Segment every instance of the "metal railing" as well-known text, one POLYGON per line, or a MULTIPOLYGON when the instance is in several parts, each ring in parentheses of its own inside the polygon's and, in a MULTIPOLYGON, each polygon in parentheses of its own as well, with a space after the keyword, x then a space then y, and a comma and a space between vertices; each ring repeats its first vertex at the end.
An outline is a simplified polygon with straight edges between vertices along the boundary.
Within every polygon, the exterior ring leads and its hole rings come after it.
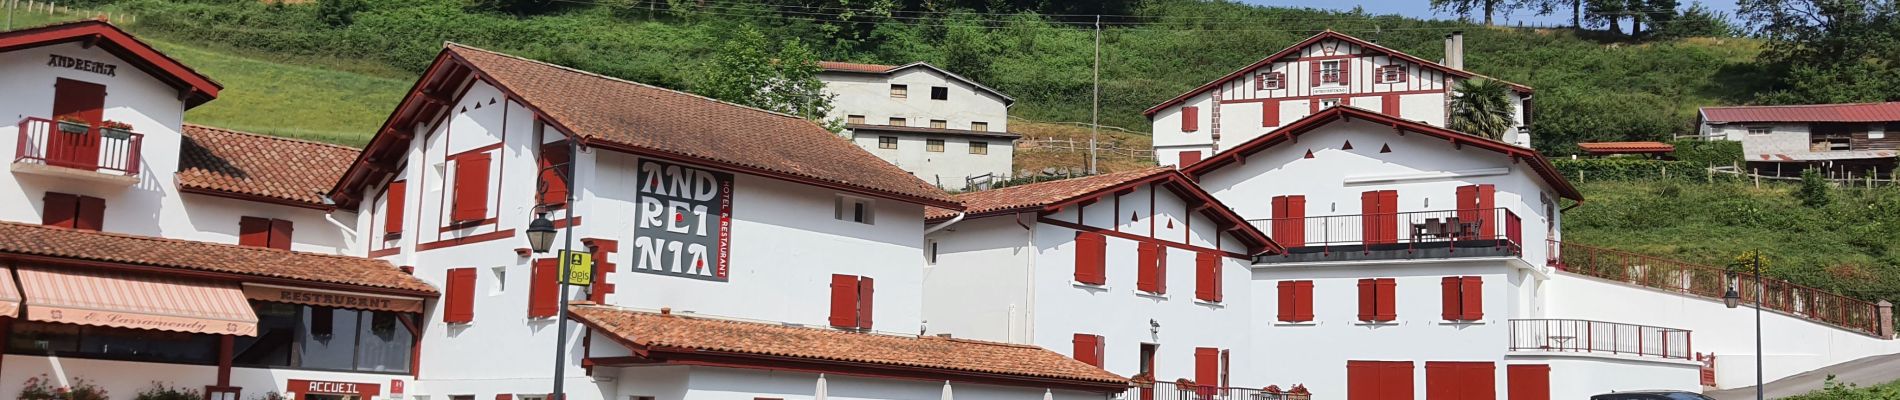
POLYGON ((1133 390, 1138 395, 1131 398, 1138 400, 1291 400, 1284 394, 1273 394, 1267 393, 1257 388, 1241 388, 1180 384, 1172 382, 1143 382, 1137 381, 1133 390))
POLYGON ((43 118, 27 117, 18 122, 19 137, 15 163, 34 163, 60 167, 121 174, 127 176, 135 176, 139 174, 140 152, 143 134, 126 131, 106 129, 93 125, 72 125, 73 131, 62 129, 62 123, 43 118))
MULTIPOLYGON (((1736 287, 1742 304, 1752 307, 1759 291, 1751 273, 1738 270, 1736 278, 1727 277, 1727 269, 1628 252, 1553 241, 1553 247, 1559 250, 1553 264, 1556 268, 1573 273, 1719 300, 1733 283, 1736 287)), ((1762 278, 1760 285, 1763 308, 1876 336, 1880 334, 1879 308, 1873 303, 1777 279, 1762 278)))
POLYGON ((1600 321, 1568 319, 1511 319, 1510 323, 1511 351, 1589 352, 1689 360, 1693 354, 1690 330, 1600 321))
POLYGON ((1513 211, 1503 208, 1448 210, 1264 219, 1248 221, 1255 227, 1270 234, 1278 243, 1287 248, 1306 247, 1361 249, 1383 245, 1405 247, 1426 244, 1455 247, 1508 247, 1515 252, 1522 243, 1522 220, 1513 211))

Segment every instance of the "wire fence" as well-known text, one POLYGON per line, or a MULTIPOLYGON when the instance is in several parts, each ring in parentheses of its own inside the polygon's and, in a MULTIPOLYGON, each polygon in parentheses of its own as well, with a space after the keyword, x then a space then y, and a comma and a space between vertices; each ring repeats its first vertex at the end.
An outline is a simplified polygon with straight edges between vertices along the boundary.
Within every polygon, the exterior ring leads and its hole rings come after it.
POLYGON ((63 15, 67 16, 102 17, 113 22, 127 24, 136 22, 137 16, 128 12, 88 8, 72 8, 70 4, 62 5, 58 2, 54 1, 22 0, 0 0, 0 5, 5 5, 7 17, 4 30, 11 30, 16 29, 14 17, 19 14, 37 14, 53 16, 63 15))
MULTIPOLYGON (((1088 141, 1063 138, 1026 138, 1017 140, 1017 149, 1022 150, 1041 150, 1071 152, 1088 152, 1090 148, 1088 141)), ((1143 160, 1154 160, 1154 151, 1150 149, 1138 149, 1105 145, 1097 141, 1095 148, 1098 154, 1109 156, 1115 156, 1133 158, 1143 160)))

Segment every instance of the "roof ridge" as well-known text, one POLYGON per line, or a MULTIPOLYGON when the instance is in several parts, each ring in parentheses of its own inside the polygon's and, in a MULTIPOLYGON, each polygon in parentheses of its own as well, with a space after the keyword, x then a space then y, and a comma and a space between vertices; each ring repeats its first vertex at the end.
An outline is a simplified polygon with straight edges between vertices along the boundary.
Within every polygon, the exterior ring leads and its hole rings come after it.
POLYGON ((183 125, 187 127, 195 127, 225 132, 241 135, 286 142, 314 145, 350 150, 356 152, 362 152, 361 148, 352 147, 338 144, 322 142, 305 139, 285 137, 267 134, 244 131, 228 128, 192 123, 184 123, 183 125))
POLYGON ((1858 106, 1875 105, 1900 104, 1900 100, 1891 102, 1868 102, 1846 103, 1808 104, 1776 105, 1743 105, 1721 106, 1710 106, 1700 107, 1703 109, 1720 109, 1743 108, 1797 108, 1820 107, 1858 106))
POLYGON ((37 229, 67 230, 85 234, 90 234, 115 237, 134 240, 157 242, 186 243, 215 246, 239 250, 254 251, 277 252, 299 255, 359 260, 381 261, 373 258, 308 252, 264 247, 255 247, 213 242, 132 234, 116 232, 84 230, 64 227, 33 224, 13 221, 0 221, 0 224, 4 224, 37 229))
POLYGON ((556 68, 580 74, 622 83, 681 94, 735 107, 777 116, 809 122, 816 125, 816 123, 802 117, 780 112, 725 101, 689 92, 665 88, 610 76, 575 68, 486 49, 458 43, 451 41, 445 41, 443 46, 466 49, 523 61, 556 68))
MULTIPOLYGON (((659 317, 673 317, 719 323, 748 324, 789 329, 807 330, 824 333, 852 334, 855 332, 847 332, 801 324, 797 324, 780 321, 753 320, 737 317, 696 313, 689 314, 673 313, 663 313, 659 311, 609 304, 573 304, 574 307, 590 307, 616 311, 639 313, 659 317)), ((939 340, 973 344, 1028 349, 1045 349, 1039 346, 963 338, 920 335, 901 335, 872 331, 864 334, 900 339, 939 340)))

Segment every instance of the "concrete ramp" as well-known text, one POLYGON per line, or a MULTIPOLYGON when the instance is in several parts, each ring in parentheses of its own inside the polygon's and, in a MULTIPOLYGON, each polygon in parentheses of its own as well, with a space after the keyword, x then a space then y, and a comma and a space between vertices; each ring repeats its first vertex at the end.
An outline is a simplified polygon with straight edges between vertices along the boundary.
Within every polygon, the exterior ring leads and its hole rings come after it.
MULTIPOLYGON (((1863 387, 1882 384, 1900 380, 1900 354, 1866 357, 1797 374, 1767 383, 1765 393, 1766 397, 1772 399, 1805 394, 1822 388, 1829 374, 1835 376, 1837 381, 1856 384, 1863 387)), ((1749 387, 1712 391, 1705 394, 1718 400, 1746 400, 1755 399, 1755 387, 1749 387)))

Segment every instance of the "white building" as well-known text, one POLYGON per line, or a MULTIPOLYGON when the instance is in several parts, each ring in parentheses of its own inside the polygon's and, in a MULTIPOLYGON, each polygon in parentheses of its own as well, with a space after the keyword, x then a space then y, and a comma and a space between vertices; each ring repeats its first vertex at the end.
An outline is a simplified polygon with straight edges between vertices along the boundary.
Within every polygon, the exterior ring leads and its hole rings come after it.
MULTIPOLYGON (((1454 85, 1463 79, 1489 78, 1463 69, 1463 34, 1447 35, 1445 63, 1436 63, 1348 35, 1328 30, 1144 111, 1153 123, 1153 146, 1160 165, 1188 165, 1230 149, 1325 108, 1347 105, 1441 127, 1446 125, 1449 100, 1456 95, 1454 85)), ((1530 147, 1531 87, 1506 82, 1512 89, 1516 116, 1513 130, 1506 133, 1503 141, 1522 147, 1530 147)))
POLYGON ((985 340, 1007 341, 1056 349, 1117 374, 1166 383, 1188 378, 1201 386, 1262 388, 1271 376, 1259 372, 1264 362, 1246 334, 1253 305, 1249 267, 1253 255, 1279 250, 1265 236, 1174 169, 1166 166, 968 193, 957 197, 967 208, 965 213, 933 208, 930 221, 946 221, 926 237, 931 254, 924 287, 924 312, 929 332, 985 340))
POLYGON ((1009 132, 1007 108, 1015 101, 1011 97, 977 82, 923 62, 895 66, 821 61, 819 78, 825 85, 824 93, 833 100, 833 108, 826 118, 843 122, 847 136, 860 147, 939 187, 964 191, 971 183, 982 184, 1010 176, 1015 140, 1020 136, 1009 132))
POLYGON ((1702 107, 1698 115, 1699 135, 1709 140, 1741 141, 1744 157, 1752 170, 1768 174, 1795 175, 1811 166, 1824 169, 1837 176, 1842 176, 1841 172, 1851 172, 1854 177, 1870 173, 1887 177, 1894 171, 1896 155, 1900 155, 1900 102, 1883 103, 1756 106, 1702 107))

